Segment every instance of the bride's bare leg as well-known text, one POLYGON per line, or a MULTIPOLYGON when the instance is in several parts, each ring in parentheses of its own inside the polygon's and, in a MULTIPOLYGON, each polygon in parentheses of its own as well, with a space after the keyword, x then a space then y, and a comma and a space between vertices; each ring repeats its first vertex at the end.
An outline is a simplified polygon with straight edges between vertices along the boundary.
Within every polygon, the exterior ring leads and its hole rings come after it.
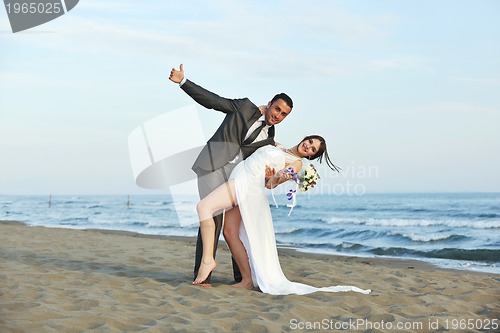
POLYGON ((200 229, 202 237, 203 243, 203 255, 198 274, 193 283, 194 284, 200 284, 204 282, 207 278, 210 273, 216 268, 216 263, 213 254, 214 248, 213 244, 215 235, 215 223, 213 218, 200 221, 200 229))
POLYGON ((213 213, 222 209, 232 207, 236 201, 234 189, 234 180, 230 180, 220 186, 198 203, 197 208, 198 215, 200 222, 200 228, 203 245, 203 250, 202 261, 197 276, 192 284, 201 284, 206 280, 208 276, 216 267, 216 263, 213 255, 214 251, 215 225, 213 218, 213 213))
POLYGON ((251 289, 254 287, 251 275, 251 269, 249 263, 248 256, 245 248, 239 237, 239 230, 241 222, 241 214, 238 206, 237 206, 225 212, 225 214, 223 234, 233 256, 240 270, 242 281, 233 285, 233 286, 247 289, 251 289))

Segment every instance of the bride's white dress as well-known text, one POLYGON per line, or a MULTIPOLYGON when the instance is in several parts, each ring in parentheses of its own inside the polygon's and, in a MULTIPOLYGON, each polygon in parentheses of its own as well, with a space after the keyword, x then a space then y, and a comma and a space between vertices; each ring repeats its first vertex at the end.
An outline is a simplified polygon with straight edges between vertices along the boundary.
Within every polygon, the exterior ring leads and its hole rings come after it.
POLYGON ((265 146, 260 148, 244 161, 237 165, 231 174, 231 178, 235 178, 235 188, 238 205, 241 213, 242 219, 240 230, 240 237, 246 249, 249 259, 254 286, 259 287, 262 292, 276 295, 295 294, 301 295, 319 291, 336 292, 353 291, 368 294, 371 290, 365 290, 352 286, 335 286, 318 288, 304 284, 289 281, 284 275, 279 261, 271 212, 265 190, 265 167, 269 166, 277 171, 285 168, 285 161, 289 162, 298 158, 284 152, 281 148, 270 146, 265 146))

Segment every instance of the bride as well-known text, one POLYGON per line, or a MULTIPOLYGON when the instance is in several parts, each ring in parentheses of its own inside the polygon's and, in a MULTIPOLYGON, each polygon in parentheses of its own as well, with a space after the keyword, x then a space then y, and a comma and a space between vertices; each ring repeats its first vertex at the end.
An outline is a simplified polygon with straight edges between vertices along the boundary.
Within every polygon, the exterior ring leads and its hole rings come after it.
POLYGON ((202 284, 208 276, 217 266, 213 254, 215 224, 212 217, 214 212, 225 209, 224 236, 234 258, 242 274, 242 281, 234 286, 250 289, 258 286, 262 292, 272 294, 304 294, 320 291, 336 292, 343 291, 354 291, 368 294, 370 290, 364 290, 351 286, 338 286, 318 288, 303 284, 289 281, 285 276, 282 271, 278 256, 271 213, 266 195, 265 188, 273 188, 283 182, 293 178, 292 171, 297 174, 302 168, 302 158, 313 160, 317 159, 321 163, 324 156, 327 165, 333 170, 338 171, 337 167, 330 161, 326 147, 326 142, 321 136, 313 135, 306 137, 297 145, 289 149, 269 145, 260 148, 245 160, 235 167, 228 181, 220 186, 198 203, 197 208, 203 245, 203 252, 202 261, 198 275, 192 284, 202 284), (270 177, 266 170, 280 170, 270 177))

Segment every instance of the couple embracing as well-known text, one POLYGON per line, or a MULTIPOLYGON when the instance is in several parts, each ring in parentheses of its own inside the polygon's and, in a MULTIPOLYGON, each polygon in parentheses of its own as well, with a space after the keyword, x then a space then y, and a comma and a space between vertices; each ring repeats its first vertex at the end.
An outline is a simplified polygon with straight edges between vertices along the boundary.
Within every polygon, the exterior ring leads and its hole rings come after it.
POLYGON ((284 93, 278 94, 265 106, 258 107, 247 98, 237 99, 229 99, 221 97, 199 86, 185 78, 182 63, 179 70, 173 68, 170 74, 170 80, 178 84, 188 95, 205 108, 220 111, 226 114, 224 120, 202 150, 192 168, 197 175, 200 200, 197 209, 200 225, 197 241, 193 284, 200 285, 209 284, 212 271, 216 268, 215 256, 221 229, 232 255, 235 286, 250 289, 257 287, 264 293, 275 294, 304 294, 320 291, 337 292, 342 291, 371 292, 351 286, 337 286, 318 288, 303 284, 289 281, 282 272, 278 257, 271 213, 266 195, 265 188, 273 188, 286 181, 293 180, 293 176, 302 169, 303 159, 325 161, 330 168, 338 170, 329 159, 325 141, 321 136, 313 135, 306 137, 296 146, 286 149, 274 142, 275 126, 289 115, 293 107, 292 99, 284 93))

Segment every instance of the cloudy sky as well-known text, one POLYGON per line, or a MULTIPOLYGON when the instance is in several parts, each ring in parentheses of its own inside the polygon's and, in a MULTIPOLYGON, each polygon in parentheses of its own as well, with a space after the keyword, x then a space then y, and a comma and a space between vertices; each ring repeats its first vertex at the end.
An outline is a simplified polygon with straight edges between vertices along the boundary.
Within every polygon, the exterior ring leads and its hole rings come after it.
MULTIPOLYGON (((324 189, 340 194, 390 192, 500 191, 500 2, 495 0, 407 1, 338 0, 312 1, 135 1, 82 0, 73 10, 58 19, 13 35, 5 9, 0 9, 0 194, 156 194, 162 192, 141 189, 135 184, 129 159, 128 137, 135 128, 154 117, 194 103, 168 77, 170 69, 182 63, 189 79, 222 96, 232 98, 249 97, 255 104, 266 104, 277 92, 286 92, 294 99, 293 113, 277 129, 276 139, 288 147, 306 135, 317 132, 326 138, 335 163, 343 167, 344 173, 335 176, 322 167, 324 189)), ((222 119, 221 114, 199 107, 199 111, 206 137, 210 136, 222 119)), ((191 119, 180 118, 175 126, 189 130, 191 119)), ((187 138, 179 137, 168 144, 176 145, 187 138)))

